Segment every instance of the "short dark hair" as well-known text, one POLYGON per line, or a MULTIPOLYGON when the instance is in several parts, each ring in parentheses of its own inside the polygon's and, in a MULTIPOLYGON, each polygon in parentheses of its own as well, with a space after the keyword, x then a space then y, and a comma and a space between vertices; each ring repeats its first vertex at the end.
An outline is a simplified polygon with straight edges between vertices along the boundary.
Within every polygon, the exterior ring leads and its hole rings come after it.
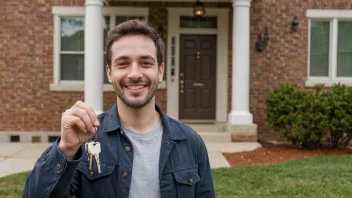
POLYGON ((111 57, 112 55, 111 48, 114 42, 125 36, 132 35, 142 35, 148 37, 154 41, 157 51, 156 50, 157 56, 157 62, 159 67, 164 61, 164 49, 165 49, 163 41, 159 34, 151 27, 145 22, 144 21, 136 20, 129 20, 127 21, 122 23, 114 27, 109 33, 106 39, 105 51, 106 53, 106 62, 111 68, 111 57))

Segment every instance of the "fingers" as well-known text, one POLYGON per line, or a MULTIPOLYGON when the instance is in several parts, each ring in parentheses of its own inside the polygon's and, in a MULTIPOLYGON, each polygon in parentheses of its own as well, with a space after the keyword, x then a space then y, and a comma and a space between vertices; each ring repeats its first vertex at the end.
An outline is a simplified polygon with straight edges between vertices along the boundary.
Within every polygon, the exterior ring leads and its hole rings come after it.
POLYGON ((75 126, 77 126, 80 130, 81 131, 85 133, 89 132, 88 131, 88 128, 87 128, 85 123, 83 122, 81 118, 76 116, 72 116, 68 114, 62 117, 62 123, 64 124, 64 128, 71 128, 75 126))
MULTIPOLYGON (((83 123, 85 130, 82 131, 96 132, 95 131, 95 125, 93 124, 91 119, 86 110, 79 108, 77 108, 73 107, 73 108, 66 110, 66 111, 63 115, 63 117, 68 117, 66 118, 65 119, 66 123, 72 127, 73 125, 71 124, 82 124, 78 121, 80 121, 83 123), (72 117, 77 117, 73 119, 72 117), (72 119, 67 119, 70 118, 72 119)), ((81 130, 81 127, 80 128, 81 130)))
POLYGON ((94 126, 99 126, 100 124, 97 118, 97 116, 93 108, 87 104, 81 101, 77 101, 72 107, 73 108, 77 108, 84 109, 87 113, 89 118, 94 126))

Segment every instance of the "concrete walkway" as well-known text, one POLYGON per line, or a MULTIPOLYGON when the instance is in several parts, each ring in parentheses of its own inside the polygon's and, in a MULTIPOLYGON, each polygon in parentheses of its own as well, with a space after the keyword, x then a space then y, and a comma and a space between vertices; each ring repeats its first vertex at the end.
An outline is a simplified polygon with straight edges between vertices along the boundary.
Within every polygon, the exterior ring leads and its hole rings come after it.
MULTIPOLYGON (((0 177, 12 174, 31 170, 33 167, 36 161, 45 149, 49 147, 52 144, 36 143, 0 143, 0 177)), ((250 151, 262 146, 258 143, 218 143, 206 142, 207 150, 208 150, 211 168, 231 167, 227 161, 222 154, 224 152, 233 152, 250 151)))

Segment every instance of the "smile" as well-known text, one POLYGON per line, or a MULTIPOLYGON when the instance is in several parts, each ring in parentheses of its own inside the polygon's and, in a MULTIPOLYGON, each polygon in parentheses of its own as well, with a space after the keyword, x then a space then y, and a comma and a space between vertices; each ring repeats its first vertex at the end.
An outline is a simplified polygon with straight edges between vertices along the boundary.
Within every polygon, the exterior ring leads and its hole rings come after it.
POLYGON ((126 86, 126 88, 132 90, 136 90, 141 89, 145 87, 144 85, 140 85, 136 86, 126 86))

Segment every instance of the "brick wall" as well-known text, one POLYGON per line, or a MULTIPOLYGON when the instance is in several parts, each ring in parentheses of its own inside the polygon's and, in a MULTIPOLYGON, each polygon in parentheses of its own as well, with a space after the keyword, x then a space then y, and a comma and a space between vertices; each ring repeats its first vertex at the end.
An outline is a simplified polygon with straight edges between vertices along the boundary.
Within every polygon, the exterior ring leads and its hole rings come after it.
MULTIPOLYGON (((0 55, 0 131, 59 131, 61 114, 78 100, 83 100, 84 96, 83 92, 54 92, 49 90, 50 83, 53 83, 53 23, 52 6, 84 6, 85 0, 55 0, 51 1, 41 0, 33 0, 27 1, 13 0, 11 1, 0 1, 0 48, 1 52, 0 55)), ((149 22, 156 30, 163 32, 163 38, 166 45, 167 27, 167 6, 176 7, 191 7, 193 3, 131 2, 111 2, 111 6, 126 6, 143 7, 150 7, 149 22)), ((116 102, 116 95, 112 92, 105 92, 103 110, 106 111, 116 102)), ((166 111, 166 90, 158 90, 156 97, 156 103, 161 106, 164 111, 166 111)), ((218 7, 228 6, 228 4, 207 3, 206 6, 211 7, 218 7)))
POLYGON ((36 130, 43 131, 54 131, 59 129, 61 112, 71 105, 75 101, 83 98, 83 93, 61 93, 49 91, 49 86, 53 78, 53 18, 51 5, 60 5, 73 6, 84 5, 84 0, 79 0, 51 1, 51 4, 44 0, 31 1, 13 0, 11 1, 0 1, 0 74, 0 131, 32 131, 36 130))
POLYGON ((251 79, 250 88, 250 109, 254 116, 254 121, 258 126, 259 138, 263 140, 274 139, 278 137, 268 127, 265 120, 265 98, 268 92, 279 86, 279 84, 288 82, 292 83, 296 83, 303 88, 307 78, 308 44, 308 20, 306 17, 306 9, 352 9, 352 2, 348 0, 279 0, 281 1, 274 0, 252 0, 251 15, 251 52, 250 75, 251 79), (270 32, 271 40, 264 52, 259 53, 255 51, 255 43, 259 33, 264 27, 268 27, 270 32), (296 32, 292 32, 291 27, 291 22, 296 14, 300 22, 300 29, 296 32))

